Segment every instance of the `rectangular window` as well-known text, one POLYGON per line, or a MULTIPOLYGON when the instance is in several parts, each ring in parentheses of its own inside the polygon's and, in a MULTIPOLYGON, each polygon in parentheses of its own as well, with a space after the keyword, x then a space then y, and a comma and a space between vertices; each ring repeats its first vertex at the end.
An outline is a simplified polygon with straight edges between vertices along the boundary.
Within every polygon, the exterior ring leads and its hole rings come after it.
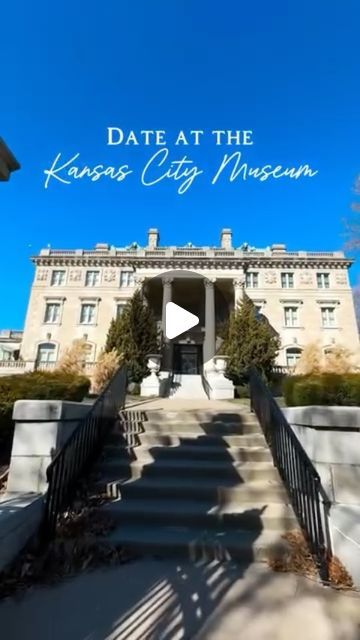
POLYGON ((116 317, 119 318, 122 314, 124 310, 125 305, 123 304, 117 304, 116 311, 116 317))
POLYGON ((325 289, 329 288, 330 284, 330 278, 329 273, 317 273, 317 287, 321 289, 325 289))
POLYGON ((60 319, 60 307, 61 307, 60 303, 48 303, 46 304, 44 321, 46 323, 58 323, 60 319))
POLYGON ((95 318, 96 305, 94 304, 82 304, 81 306, 80 321, 81 324, 94 324, 95 318))
POLYGON ((249 288, 258 288, 258 272, 247 272, 246 275, 246 287, 249 288))
POLYGON ((98 285, 100 281, 100 272, 98 271, 87 271, 86 273, 85 282, 85 286, 92 287, 93 287, 98 285))
POLYGON ((133 286, 134 282, 134 273, 130 271, 122 271, 120 274, 120 286, 123 287, 129 287, 133 286))
POLYGON ((285 324, 286 327, 293 327, 298 326, 298 307, 291 306, 284 308, 284 312, 285 324))
POLYGON ((281 287, 284 288, 293 288, 294 286, 294 278, 293 273, 289 272, 284 272, 282 273, 281 274, 281 287))
POLYGON ((65 284, 65 276, 66 272, 63 270, 53 270, 51 276, 51 286, 60 286, 65 284))
POLYGON ((333 307, 322 307, 321 309, 322 325, 324 327, 332 327, 336 326, 335 312, 335 308, 333 307))

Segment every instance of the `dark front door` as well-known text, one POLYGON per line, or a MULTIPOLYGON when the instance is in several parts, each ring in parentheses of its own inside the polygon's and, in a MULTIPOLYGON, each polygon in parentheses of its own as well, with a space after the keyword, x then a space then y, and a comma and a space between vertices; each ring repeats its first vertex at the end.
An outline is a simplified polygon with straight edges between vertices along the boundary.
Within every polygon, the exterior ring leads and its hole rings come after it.
POLYGON ((174 372, 184 374, 200 374, 202 361, 202 345, 194 345, 176 344, 174 347, 174 372))

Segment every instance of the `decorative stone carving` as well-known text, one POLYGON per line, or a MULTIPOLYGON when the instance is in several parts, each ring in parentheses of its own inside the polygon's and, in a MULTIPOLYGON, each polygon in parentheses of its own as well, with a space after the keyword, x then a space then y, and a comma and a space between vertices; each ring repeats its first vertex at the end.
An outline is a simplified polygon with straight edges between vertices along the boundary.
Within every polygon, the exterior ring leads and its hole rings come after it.
POLYGON ((161 358, 160 354, 149 354, 147 357, 147 367, 152 375, 158 373, 160 369, 161 358))
POLYGON ((233 282, 234 288, 243 288, 245 285, 245 277, 243 276, 244 277, 240 277, 233 279, 233 282))
POLYGON ((46 281, 48 277, 48 270, 46 269, 39 269, 37 273, 37 281, 46 281))
POLYGON ((116 270, 114 269, 105 269, 104 272, 104 281, 107 282, 114 282, 116 279, 116 270))
POLYGON ((307 271, 302 271, 300 274, 300 283, 302 284, 311 285, 313 282, 313 277, 311 273, 307 271))
POLYGON ((69 280, 73 282, 77 282, 81 280, 81 277, 82 273, 80 269, 74 269, 76 270, 71 270, 69 276, 69 280))
POLYGON ((276 272, 272 271, 267 271, 266 270, 264 278, 266 284, 275 284, 277 281, 277 276, 276 272))
POLYGON ((341 285, 347 285, 347 277, 346 273, 340 272, 336 274, 335 278, 336 284, 341 285))

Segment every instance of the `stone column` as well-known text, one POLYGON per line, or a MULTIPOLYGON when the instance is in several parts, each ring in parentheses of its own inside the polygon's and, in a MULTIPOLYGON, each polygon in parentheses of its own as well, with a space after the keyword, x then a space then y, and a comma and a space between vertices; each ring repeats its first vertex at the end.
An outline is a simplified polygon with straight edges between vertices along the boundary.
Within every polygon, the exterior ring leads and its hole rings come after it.
POLYGON ((162 278, 163 286, 163 291, 162 314, 163 340, 163 355, 161 367, 162 370, 169 371, 172 369, 172 346, 170 342, 166 337, 165 332, 166 308, 167 304, 172 301, 172 288, 173 278, 166 276, 162 278))
POLYGON ((208 370, 213 370, 212 359, 215 353, 216 336, 215 321, 215 301, 214 280, 205 279, 205 334, 203 352, 204 364, 207 363, 205 367, 208 370))
POLYGON ((245 284, 245 280, 243 276, 238 278, 233 279, 234 293, 234 307, 236 308, 238 303, 242 301, 244 297, 245 284))
POLYGON ((146 286, 145 281, 146 283, 146 278, 143 276, 135 275, 134 282, 136 290, 138 290, 142 291, 143 297, 143 303, 147 306, 150 304, 146 295, 146 286))

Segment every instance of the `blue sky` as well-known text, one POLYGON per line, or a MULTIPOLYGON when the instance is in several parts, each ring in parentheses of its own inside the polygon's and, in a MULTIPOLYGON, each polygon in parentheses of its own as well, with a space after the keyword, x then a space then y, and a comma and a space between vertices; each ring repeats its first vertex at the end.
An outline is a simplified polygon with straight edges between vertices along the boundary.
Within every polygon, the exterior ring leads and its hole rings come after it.
MULTIPOLYGON (((306 0, 299 4, 284 0, 252 3, 239 0, 206 1, 176 0, 108 0, 104 2, 63 0, 59 3, 19 0, 1 8, 0 132, 23 166, 8 184, 0 184, 2 246, 0 257, 0 327, 22 327, 33 270, 28 256, 49 244, 54 248, 91 248, 97 241, 122 246, 136 240, 143 245, 148 226, 159 226, 162 244, 217 244, 221 227, 231 226, 236 247, 245 241, 260 248, 275 242, 285 242, 289 249, 328 250, 343 248, 343 219, 349 215, 353 181, 360 171, 359 80, 359 36, 360 10, 358 1, 306 0), (166 180, 147 188, 140 184, 139 172, 157 147, 106 146, 106 129, 109 125, 128 130, 165 129, 170 141, 178 130, 252 129, 254 145, 240 149, 249 165, 279 164, 291 167, 306 163, 319 171, 313 179, 232 182, 225 179, 212 186, 209 177, 228 148, 217 148, 206 135, 200 147, 177 148, 168 143, 171 160, 177 160, 186 153, 204 172, 182 196, 173 180, 166 180), (66 159, 79 152, 82 164, 131 165, 135 172, 123 182, 78 180, 67 186, 54 180, 44 189, 44 172, 59 152, 66 159)), ((354 283, 360 269, 352 267, 354 283)))

